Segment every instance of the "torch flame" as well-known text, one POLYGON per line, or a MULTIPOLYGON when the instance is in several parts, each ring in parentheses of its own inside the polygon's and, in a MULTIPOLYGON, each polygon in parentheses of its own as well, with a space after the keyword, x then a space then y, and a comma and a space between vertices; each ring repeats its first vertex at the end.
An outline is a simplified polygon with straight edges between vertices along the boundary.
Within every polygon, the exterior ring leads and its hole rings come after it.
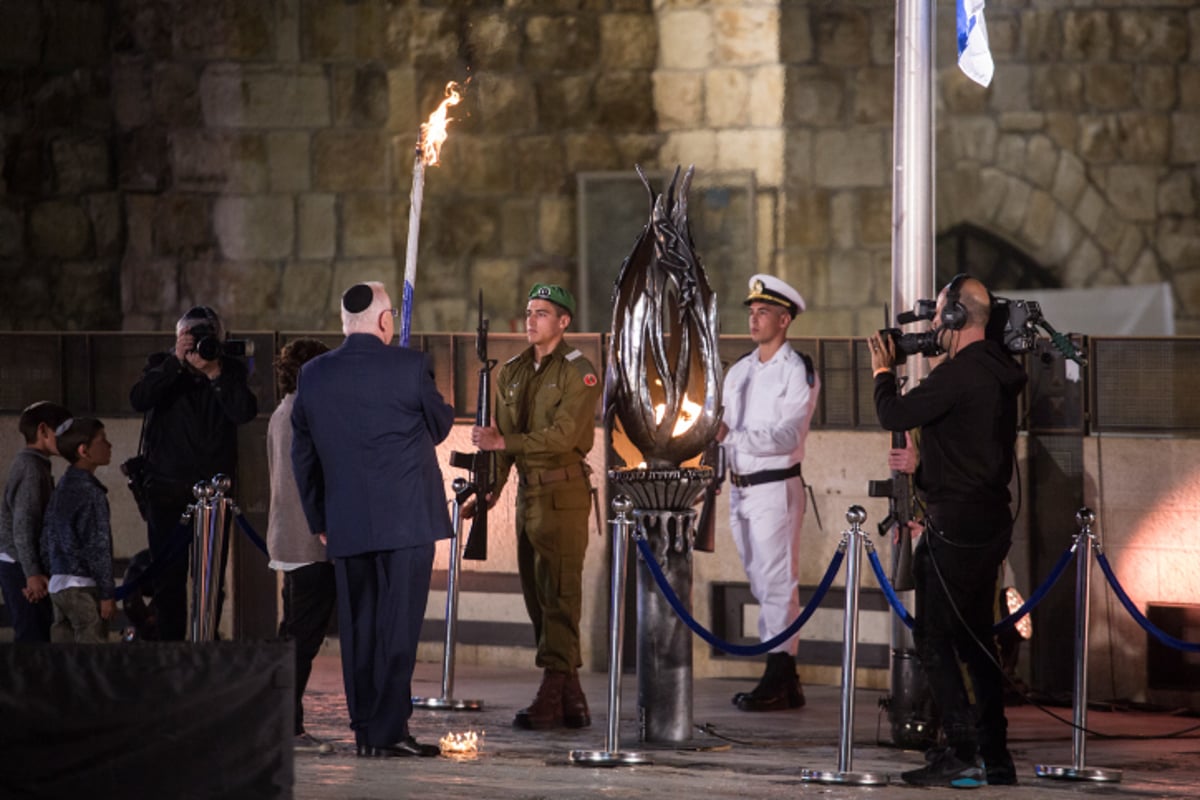
POLYGON ((461 100, 458 83, 450 81, 445 88, 445 98, 438 107, 430 116, 427 122, 421 124, 418 148, 421 153, 422 160, 425 165, 435 165, 439 163, 440 150, 448 136, 447 125, 453 118, 448 117, 448 111, 450 107, 458 104, 461 100))
POLYGON ((468 731, 462 734, 449 732, 439 740, 440 751, 444 754, 465 757, 472 757, 478 754, 481 744, 481 738, 473 731, 468 731))
MULTIPOLYGON (((679 413, 677 416, 671 437, 677 437, 688 431, 698 420, 703 410, 701 405, 691 401, 685 393, 682 399, 679 413)), ((654 407, 656 424, 661 423, 666 410, 665 404, 659 404, 654 407)))

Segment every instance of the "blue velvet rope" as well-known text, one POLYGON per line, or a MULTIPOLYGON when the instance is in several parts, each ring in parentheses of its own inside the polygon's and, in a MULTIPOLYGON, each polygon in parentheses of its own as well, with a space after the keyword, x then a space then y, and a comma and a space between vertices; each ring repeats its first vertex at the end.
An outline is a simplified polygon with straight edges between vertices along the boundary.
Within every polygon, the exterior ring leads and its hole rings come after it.
POLYGON ((252 543, 265 555, 269 555, 267 547, 264 541, 253 529, 243 514, 239 513, 236 518, 237 523, 243 532, 252 543))
POLYGON ((1138 624, 1148 633, 1152 635, 1163 644, 1173 648, 1190 652, 1200 652, 1200 644, 1180 640, 1166 633, 1149 621, 1132 602, 1116 578, 1106 557, 1102 552, 1098 552, 1096 556, 1097 561, 1112 588, 1125 608, 1138 624))
POLYGON ((1073 560, 1074 552, 1073 546, 1065 550, 1047 578, 1020 608, 994 625, 992 629, 998 632, 1003 629, 1016 624, 1022 618, 1038 605, 1052 587, 1062 575, 1069 563, 1073 560))
MULTIPOLYGON (((998 632, 1015 624, 1041 602, 1049 591, 1061 576, 1074 555, 1073 547, 1068 547, 1063 553, 1048 577, 1022 606, 1014 612, 993 625, 993 631, 998 632)), ((896 614, 910 630, 913 626, 915 620, 899 599, 885 573, 875 550, 870 548, 868 556, 872 569, 880 586, 896 614)))
POLYGON ((645 538, 636 538, 638 549, 663 595, 679 618, 707 643, 731 655, 752 656, 764 654, 786 641, 796 634, 818 608, 840 568, 844 555, 841 549, 836 553, 816 591, 797 619, 776 637, 756 645, 737 645, 721 640, 697 622, 683 605, 669 584, 645 538))
POLYGON ((875 550, 872 548, 868 550, 868 559, 879 584, 890 605, 907 628, 912 629, 915 621, 913 617, 903 605, 899 599, 885 573, 875 550))

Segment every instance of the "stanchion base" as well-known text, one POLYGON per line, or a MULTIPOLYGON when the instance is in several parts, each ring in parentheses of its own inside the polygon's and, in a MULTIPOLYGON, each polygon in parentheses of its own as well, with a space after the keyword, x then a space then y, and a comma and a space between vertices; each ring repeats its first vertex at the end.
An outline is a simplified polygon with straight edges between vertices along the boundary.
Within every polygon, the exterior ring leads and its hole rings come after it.
POLYGON ((1117 769, 1082 767, 1078 768, 1067 766, 1035 765, 1035 775, 1042 778, 1079 781, 1104 782, 1118 782, 1122 780, 1123 770, 1117 769))
POLYGON ((574 764, 580 766, 605 767, 633 765, 652 765, 653 761, 641 753, 629 751, 603 751, 571 750, 569 756, 570 761, 574 764))
POLYGON ((863 786, 884 785, 889 783, 888 775, 883 773, 875 773, 843 771, 826 771, 805 769, 800 772, 800 781, 826 784, 859 785, 863 786))
POLYGON ((479 700, 470 700, 439 698, 430 698, 412 697, 412 707, 433 710, 478 711, 483 710, 483 703, 479 700))

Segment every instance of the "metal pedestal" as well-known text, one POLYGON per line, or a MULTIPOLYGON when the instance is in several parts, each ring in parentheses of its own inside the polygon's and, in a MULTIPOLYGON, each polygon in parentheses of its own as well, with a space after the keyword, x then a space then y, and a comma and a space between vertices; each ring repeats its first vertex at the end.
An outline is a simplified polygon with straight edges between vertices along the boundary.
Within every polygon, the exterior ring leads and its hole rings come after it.
POLYGON ((642 753, 619 750, 619 737, 621 694, 621 670, 623 646, 627 549, 631 524, 629 514, 633 503, 623 495, 618 495, 611 504, 617 516, 612 523, 612 560, 610 586, 610 616, 608 720, 604 750, 572 750, 569 755, 571 763, 582 766, 611 766, 651 764, 651 760, 642 753))
POLYGON ((192 489, 196 502, 188 509, 193 525, 190 560, 190 578, 189 619, 187 639, 192 642, 216 641, 223 571, 231 521, 233 517, 231 492, 232 482, 228 476, 219 473, 209 481, 198 481, 192 489))
POLYGON ((889 780, 887 774, 852 771, 853 726, 858 623, 859 575, 863 542, 871 546, 860 526, 866 519, 866 511, 856 504, 847 511, 846 517, 852 528, 843 534, 842 547, 850 547, 847 562, 845 612, 843 630, 843 658, 838 771, 828 771, 805 769, 801 771, 801 780, 826 784, 864 785, 886 785, 889 780))
POLYGON ((452 526, 455 535, 451 543, 447 582, 446 615, 441 696, 434 698, 412 697, 412 706, 432 710, 478 711, 483 709, 483 701, 458 699, 453 698, 458 598, 458 580, 461 568, 462 552, 460 545, 462 541, 461 506, 470 488, 468 482, 462 478, 456 478, 452 484, 454 499, 452 503, 452 526))
POLYGON ((1097 545, 1092 529, 1096 516, 1090 508, 1084 507, 1076 513, 1076 522, 1080 529, 1075 545, 1077 563, 1075 638, 1075 660, 1072 745, 1072 762, 1071 766, 1035 765, 1035 774, 1041 778, 1101 782, 1119 782, 1124 771, 1117 769, 1095 768, 1083 766, 1086 759, 1086 737, 1088 682, 1088 652, 1090 608, 1090 596, 1089 592, 1093 547, 1097 545))

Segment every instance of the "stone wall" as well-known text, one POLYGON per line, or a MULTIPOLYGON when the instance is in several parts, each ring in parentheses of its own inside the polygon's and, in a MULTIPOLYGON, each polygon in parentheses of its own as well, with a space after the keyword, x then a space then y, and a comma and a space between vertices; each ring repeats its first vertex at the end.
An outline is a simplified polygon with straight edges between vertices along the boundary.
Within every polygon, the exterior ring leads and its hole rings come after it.
MULTIPOLYGON (((414 329, 467 329, 474 290, 482 286, 495 327, 518 325, 524 290, 534 279, 576 284, 576 178, 581 172, 695 164, 700 173, 750 172, 756 185, 756 262, 743 268, 780 273, 807 295, 811 310, 796 325, 799 334, 861 335, 876 327, 889 292, 894 5, 890 0, 296 0, 31 0, 0 4, 0 86, 4 87, 0 195, 0 327, 165 329, 192 302, 210 302, 239 328, 323 329, 336 326, 336 296, 348 282, 371 277, 399 285, 406 237, 412 148, 420 120, 437 105, 446 81, 471 78, 440 167, 428 170, 414 329)), ((1173 288, 1180 333, 1200 333, 1200 12, 1190 0, 1041 2, 1037 0, 993 0, 986 12, 998 69, 988 90, 972 84, 954 67, 952 5, 939 3, 937 230, 968 222, 1022 249, 1069 287, 1167 281, 1173 288)))

